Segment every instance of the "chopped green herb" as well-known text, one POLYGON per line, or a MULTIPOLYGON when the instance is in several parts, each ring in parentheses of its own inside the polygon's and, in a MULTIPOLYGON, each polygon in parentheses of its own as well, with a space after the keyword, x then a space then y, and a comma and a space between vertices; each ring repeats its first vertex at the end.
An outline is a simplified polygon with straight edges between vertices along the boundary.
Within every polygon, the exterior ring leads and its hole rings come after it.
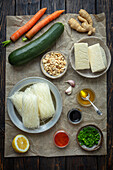
POLYGON ((100 135, 98 131, 99 130, 94 129, 96 128, 90 127, 86 127, 84 128, 79 132, 78 136, 78 140, 82 146, 83 145, 84 145, 90 148, 94 146, 95 145, 97 145, 99 140, 100 140, 100 135))

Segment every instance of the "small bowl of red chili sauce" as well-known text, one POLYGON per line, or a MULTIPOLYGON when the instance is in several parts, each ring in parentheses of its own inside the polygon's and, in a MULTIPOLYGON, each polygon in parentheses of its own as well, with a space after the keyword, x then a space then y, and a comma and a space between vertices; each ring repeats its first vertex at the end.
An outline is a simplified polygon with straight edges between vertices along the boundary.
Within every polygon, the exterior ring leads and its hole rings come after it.
POLYGON ((67 132, 63 130, 58 130, 54 135, 54 141, 55 145, 59 148, 65 148, 69 143, 69 136, 67 132))

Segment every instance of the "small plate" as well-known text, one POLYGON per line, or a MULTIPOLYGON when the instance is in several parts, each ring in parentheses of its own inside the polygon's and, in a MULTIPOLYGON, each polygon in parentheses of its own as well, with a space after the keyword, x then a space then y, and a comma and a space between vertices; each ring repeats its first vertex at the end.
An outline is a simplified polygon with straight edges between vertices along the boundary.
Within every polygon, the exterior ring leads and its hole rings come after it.
POLYGON ((95 125, 90 124, 86 125, 80 128, 77 133, 76 138, 78 144, 83 150, 90 151, 94 151, 100 148, 102 144, 103 139, 103 135, 101 129, 100 131, 100 127, 99 129, 96 125, 95 125), (99 132, 100 136, 100 140, 98 141, 98 145, 95 145, 91 148, 88 147, 84 145, 81 145, 79 141, 78 140, 78 136, 80 131, 84 129, 86 127, 93 127, 94 128, 99 132))
POLYGON ((41 64, 39 65, 41 65, 41 69, 44 75, 52 79, 56 79, 61 77, 66 73, 68 65, 67 58, 62 52, 56 51, 50 51, 48 52, 43 56, 41 60, 41 64), (45 57, 47 54, 52 54, 50 53, 54 52, 62 54, 64 57, 66 62, 66 66, 64 72, 60 74, 57 76, 53 76, 51 75, 47 72, 45 70, 42 62, 45 57))
POLYGON ((109 50, 107 46, 100 38, 95 37, 92 37, 88 38, 84 38, 80 39, 77 43, 88 43, 89 47, 90 46, 94 44, 99 43, 102 48, 104 49, 106 56, 107 61, 107 65, 106 69, 100 72, 94 73, 92 73, 90 69, 84 70, 79 70, 79 71, 75 69, 75 60, 74 51, 74 47, 72 47, 71 52, 71 54, 69 58, 70 58, 71 65, 74 70, 80 75, 87 78, 96 78, 100 76, 101 76, 106 73, 110 66, 111 62, 111 55, 109 50))
POLYGON ((8 97, 7 100, 7 106, 8 114, 11 120, 14 124, 16 126, 21 130, 25 132, 32 133, 40 133, 46 131, 55 125, 59 118, 61 114, 62 110, 62 101, 61 96, 58 90, 54 84, 47 80, 43 78, 39 77, 28 77, 30 78, 26 78, 20 81, 13 87, 8 96, 9 97, 11 97, 15 92, 24 90, 31 85, 37 83, 47 83, 49 85, 51 93, 53 98, 55 109, 55 113, 53 117, 47 121, 47 123, 41 125, 39 128, 35 129, 29 129, 25 127, 24 126, 22 122, 22 120, 18 113, 15 109, 10 99, 8 97))

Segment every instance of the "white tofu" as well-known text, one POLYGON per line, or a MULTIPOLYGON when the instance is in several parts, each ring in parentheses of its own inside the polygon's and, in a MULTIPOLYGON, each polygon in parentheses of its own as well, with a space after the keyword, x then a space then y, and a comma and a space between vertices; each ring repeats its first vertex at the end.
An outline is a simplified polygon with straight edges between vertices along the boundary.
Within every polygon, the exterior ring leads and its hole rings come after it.
POLYGON ((104 63, 102 55, 101 48, 99 43, 98 43, 96 44, 95 44, 91 46, 88 47, 89 59, 91 67, 91 70, 94 74, 96 72, 103 71, 106 67, 104 63))
POLYGON ((107 66, 107 61, 105 52, 103 48, 101 46, 102 59, 103 57, 104 64, 106 68, 107 66))
POLYGON ((89 63, 88 48, 88 44, 86 43, 75 43, 74 46, 75 60, 75 68, 76 70, 80 70, 89 69, 90 67, 89 63))

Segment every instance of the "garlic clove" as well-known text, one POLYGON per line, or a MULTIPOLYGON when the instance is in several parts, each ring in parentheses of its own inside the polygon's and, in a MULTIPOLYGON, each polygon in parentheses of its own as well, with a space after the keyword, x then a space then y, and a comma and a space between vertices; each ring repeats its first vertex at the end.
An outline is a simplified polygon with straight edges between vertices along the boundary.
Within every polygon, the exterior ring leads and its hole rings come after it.
POLYGON ((75 83, 74 80, 67 80, 66 82, 72 86, 73 87, 75 87, 75 83))
POLYGON ((71 86, 69 87, 68 88, 65 92, 67 95, 71 95, 72 91, 72 87, 71 86))

